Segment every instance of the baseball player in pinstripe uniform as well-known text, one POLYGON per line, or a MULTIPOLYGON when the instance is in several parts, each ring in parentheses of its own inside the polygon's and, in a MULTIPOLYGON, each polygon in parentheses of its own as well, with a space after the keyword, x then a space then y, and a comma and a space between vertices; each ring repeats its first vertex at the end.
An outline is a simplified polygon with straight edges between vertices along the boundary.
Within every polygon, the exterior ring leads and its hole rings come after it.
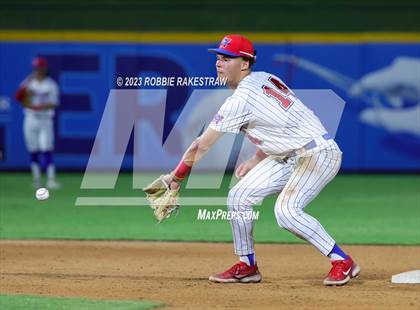
POLYGON ((32 60, 33 71, 28 77, 24 79, 16 93, 16 98, 22 105, 24 109, 24 118, 23 129, 26 146, 31 156, 31 170, 33 178, 33 186, 37 188, 41 187, 41 158, 44 156, 47 176, 47 182, 46 186, 51 189, 57 189, 61 185, 56 181, 55 166, 53 162, 54 136, 53 121, 55 109, 58 105, 59 90, 56 82, 47 75, 48 63, 46 59, 42 57, 37 57, 32 60))
MULTIPOLYGON (((306 240, 331 260, 332 268, 324 281, 324 285, 344 285, 359 274, 360 268, 337 244, 316 219, 303 210, 336 175, 341 165, 341 151, 335 142, 329 135, 316 115, 298 99, 280 78, 265 72, 252 72, 251 67, 256 59, 256 53, 252 43, 242 35, 227 35, 222 40, 219 47, 208 50, 217 54, 216 69, 219 77, 227 79, 228 86, 236 91, 224 103, 206 131, 190 145, 176 169, 165 177, 173 188, 188 175, 193 164, 201 158, 224 133, 238 133, 242 130, 257 147, 257 152, 253 157, 239 165, 234 174, 241 180, 230 190, 227 201, 228 209, 239 214, 252 211, 253 205, 272 194, 279 194, 274 209, 278 224, 292 233, 306 240)), ((232 283, 260 282, 262 278, 255 260, 252 217, 234 216, 231 220, 235 254, 239 255, 239 261, 224 272, 210 276, 209 280, 215 282, 232 283)))

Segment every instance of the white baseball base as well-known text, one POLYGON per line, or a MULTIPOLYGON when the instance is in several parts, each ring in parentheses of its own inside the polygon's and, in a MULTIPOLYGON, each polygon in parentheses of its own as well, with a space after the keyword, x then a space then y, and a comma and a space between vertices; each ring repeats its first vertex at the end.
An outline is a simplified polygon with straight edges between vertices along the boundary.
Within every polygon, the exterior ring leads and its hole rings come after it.
POLYGON ((392 283, 396 283, 403 284, 401 283, 414 284, 420 284, 420 270, 412 270, 414 271, 410 271, 398 274, 392 276, 391 281, 392 283))

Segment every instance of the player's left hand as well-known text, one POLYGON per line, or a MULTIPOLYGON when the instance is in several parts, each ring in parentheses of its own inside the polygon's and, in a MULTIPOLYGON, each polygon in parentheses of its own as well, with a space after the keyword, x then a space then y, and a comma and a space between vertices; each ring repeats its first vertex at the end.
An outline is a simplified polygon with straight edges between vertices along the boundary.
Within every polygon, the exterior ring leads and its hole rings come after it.
POLYGON ((175 212, 179 209, 179 205, 178 201, 180 184, 174 181, 172 175, 168 174, 169 175, 163 175, 144 188, 143 189, 144 193, 145 192, 150 203, 150 207, 154 210, 154 214, 159 223, 168 218, 175 212))
POLYGON ((239 165, 235 171, 235 176, 239 179, 243 178, 248 172, 258 164, 261 160, 255 156, 243 162, 239 165))

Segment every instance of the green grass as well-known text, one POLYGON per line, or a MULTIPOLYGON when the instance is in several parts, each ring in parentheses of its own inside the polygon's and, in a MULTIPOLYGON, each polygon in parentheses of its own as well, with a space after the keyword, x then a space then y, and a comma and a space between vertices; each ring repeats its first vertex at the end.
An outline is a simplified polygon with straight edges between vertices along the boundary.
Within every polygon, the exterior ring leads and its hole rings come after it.
MULTIPOLYGON (((220 242, 232 240, 230 225, 226 220, 208 221, 197 221, 197 215, 199 207, 183 206, 177 217, 169 219, 161 224, 157 225, 149 207, 126 207, 122 206, 106 207, 75 207, 76 196, 142 196, 141 191, 131 189, 132 174, 121 174, 115 190, 80 190, 82 176, 78 174, 60 174, 59 179, 64 184, 61 190, 51 192, 51 197, 47 201, 39 202, 34 197, 34 190, 30 187, 31 181, 29 174, 17 173, 1 173, 0 178, 0 239, 81 239, 178 240, 220 242)), ((340 175, 314 200, 306 210, 318 219, 339 243, 356 244, 420 244, 420 179, 418 175, 340 175)), ((261 206, 254 208, 261 212, 255 226, 255 238, 257 242, 304 242, 277 226, 273 209, 276 197, 268 197, 261 206)), ((208 191, 200 190, 188 191, 183 189, 182 196, 200 196, 214 194, 208 191)), ((224 198, 227 194, 227 190, 220 190, 216 194, 224 198)), ((213 210, 221 207, 202 207, 213 210)))
POLYGON ((0 295, 0 305, 1 309, 34 309, 32 310, 41 309, 46 310, 50 309, 71 310, 69 309, 104 310, 132 310, 151 309, 163 305, 157 302, 141 301, 121 301, 99 300, 72 298, 49 297, 28 295, 0 295))

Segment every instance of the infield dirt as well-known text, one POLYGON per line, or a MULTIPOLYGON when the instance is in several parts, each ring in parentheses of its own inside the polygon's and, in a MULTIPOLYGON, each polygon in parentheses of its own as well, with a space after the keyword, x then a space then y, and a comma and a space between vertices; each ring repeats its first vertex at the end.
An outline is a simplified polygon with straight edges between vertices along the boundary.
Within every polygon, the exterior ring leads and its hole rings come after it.
POLYGON ((0 294, 31 294, 49 296, 78 297, 101 299, 125 299, 132 300, 143 299, 163 302, 168 308, 211 309, 219 308, 292 309, 420 309, 420 285, 391 284, 390 279, 393 274, 420 268, 420 246, 344 246, 362 268, 360 277, 341 287, 324 287, 321 282, 330 269, 329 261, 309 245, 256 244, 257 261, 264 280, 258 284, 218 284, 207 281, 210 274, 223 271, 237 261, 232 252, 232 245, 219 243, 144 242, 132 241, 0 241, 0 294))

